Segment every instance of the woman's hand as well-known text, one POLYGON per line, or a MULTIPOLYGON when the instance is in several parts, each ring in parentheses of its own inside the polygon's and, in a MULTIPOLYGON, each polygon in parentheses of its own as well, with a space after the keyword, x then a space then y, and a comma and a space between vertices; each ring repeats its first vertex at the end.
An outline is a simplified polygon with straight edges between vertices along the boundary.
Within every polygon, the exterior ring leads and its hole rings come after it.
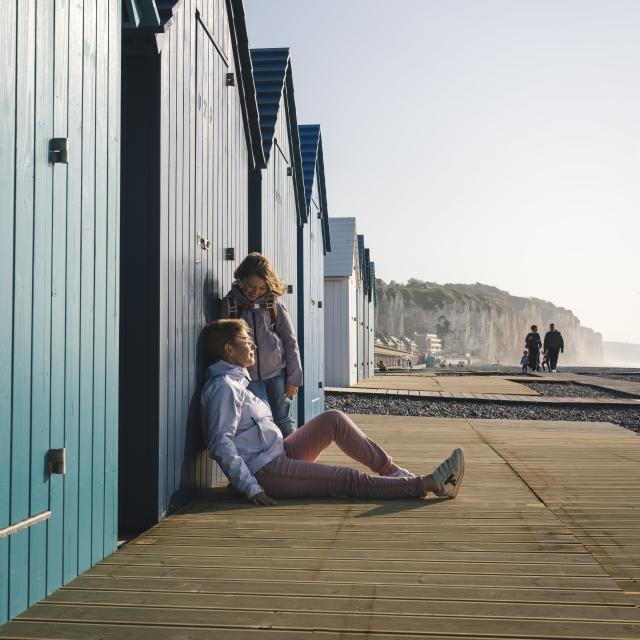
POLYGON ((296 385, 287 383, 285 386, 285 395, 292 399, 294 398, 298 391, 298 387, 296 385))
POLYGON ((272 506, 277 505, 277 502, 271 498, 263 491, 261 491, 248 500, 253 504, 259 506, 272 506))

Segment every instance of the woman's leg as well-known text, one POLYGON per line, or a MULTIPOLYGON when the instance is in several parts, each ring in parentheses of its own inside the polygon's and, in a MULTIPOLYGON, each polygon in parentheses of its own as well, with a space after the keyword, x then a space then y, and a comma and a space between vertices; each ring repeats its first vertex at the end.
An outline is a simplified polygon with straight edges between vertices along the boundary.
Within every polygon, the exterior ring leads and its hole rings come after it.
POLYGON ((388 454, 376 443, 365 435, 346 414, 337 410, 329 410, 312 419, 294 433, 284 439, 284 447, 288 458, 310 462, 315 462, 323 450, 333 442, 348 456, 371 469, 371 470, 384 476, 398 469, 388 454))
POLYGON ((327 465, 289 458, 285 453, 270 462, 256 473, 256 478, 268 496, 275 498, 318 497, 342 496, 365 499, 392 499, 424 497, 428 491, 436 491, 437 485, 431 476, 417 476, 410 478, 392 478, 360 473, 354 469, 327 465))
POLYGON ((290 414, 291 401, 285 393, 285 375, 284 372, 274 377, 264 381, 269 404, 271 409, 274 421, 279 428, 284 438, 295 432, 295 424, 290 414))

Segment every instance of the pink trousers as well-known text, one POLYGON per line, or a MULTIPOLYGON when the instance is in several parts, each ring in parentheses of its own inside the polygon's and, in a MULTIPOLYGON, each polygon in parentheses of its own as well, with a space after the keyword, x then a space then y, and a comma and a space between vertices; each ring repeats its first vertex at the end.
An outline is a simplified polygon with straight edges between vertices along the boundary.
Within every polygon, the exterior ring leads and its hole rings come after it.
POLYGON ((391 458, 382 448, 369 438, 341 411, 329 410, 314 418, 284 440, 285 452, 261 468, 256 474, 256 478, 267 494, 274 498, 346 496, 355 498, 376 499, 413 498, 422 497, 426 494, 421 477, 397 478, 383 477, 394 467, 391 458), (378 475, 365 474, 350 468, 326 465, 315 462, 319 456, 334 441, 342 451, 356 461, 365 465, 378 475))

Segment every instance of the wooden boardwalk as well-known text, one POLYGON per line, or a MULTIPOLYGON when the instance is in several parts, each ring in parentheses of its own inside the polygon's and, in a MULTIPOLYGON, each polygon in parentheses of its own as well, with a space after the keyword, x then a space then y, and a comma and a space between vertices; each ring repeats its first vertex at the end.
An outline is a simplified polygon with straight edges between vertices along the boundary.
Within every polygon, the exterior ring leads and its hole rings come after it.
POLYGON ((433 392, 470 393, 512 394, 537 396, 537 392, 525 386, 504 377, 496 376, 475 376, 471 375, 459 376, 443 376, 405 375, 379 375, 356 383, 352 388, 414 390, 428 391, 433 392))
MULTIPOLYGON (((407 637, 456 640, 475 638, 579 638, 636 639, 640 637, 640 437, 622 428, 594 423, 478 421, 357 415, 357 421, 395 456, 399 463, 417 470, 429 470, 456 445, 465 446, 468 468, 461 494, 455 501, 427 500, 376 502, 334 499, 281 501, 277 507, 257 508, 218 489, 181 513, 172 516, 0 630, 0 638, 138 639, 353 638, 397 639, 407 637)), ((344 463, 343 453, 331 447, 322 458, 325 462, 344 463)))
POLYGON ((640 384, 631 382, 619 381, 568 374, 566 376, 554 375, 549 377, 504 375, 486 376, 463 375, 459 376, 442 376, 424 375, 419 374, 409 374, 379 375, 346 388, 326 387, 325 390, 330 393, 380 394, 389 396, 415 397, 483 402, 506 402, 518 404, 616 406, 627 406, 640 407, 640 384), (544 396, 524 385, 521 381, 542 382, 576 382, 620 393, 626 393, 630 397, 608 398, 568 397, 544 396), (637 398, 631 397, 637 387, 637 398))

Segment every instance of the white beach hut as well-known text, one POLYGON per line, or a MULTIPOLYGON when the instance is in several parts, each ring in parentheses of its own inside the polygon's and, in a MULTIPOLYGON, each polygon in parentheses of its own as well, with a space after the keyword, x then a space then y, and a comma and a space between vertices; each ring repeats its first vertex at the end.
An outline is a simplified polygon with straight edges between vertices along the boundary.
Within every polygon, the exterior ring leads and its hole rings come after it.
POLYGON ((358 326, 357 291, 360 286, 360 276, 356 223, 356 219, 351 217, 329 219, 330 232, 332 251, 325 256, 325 371, 326 386, 347 387, 358 381, 358 326))

